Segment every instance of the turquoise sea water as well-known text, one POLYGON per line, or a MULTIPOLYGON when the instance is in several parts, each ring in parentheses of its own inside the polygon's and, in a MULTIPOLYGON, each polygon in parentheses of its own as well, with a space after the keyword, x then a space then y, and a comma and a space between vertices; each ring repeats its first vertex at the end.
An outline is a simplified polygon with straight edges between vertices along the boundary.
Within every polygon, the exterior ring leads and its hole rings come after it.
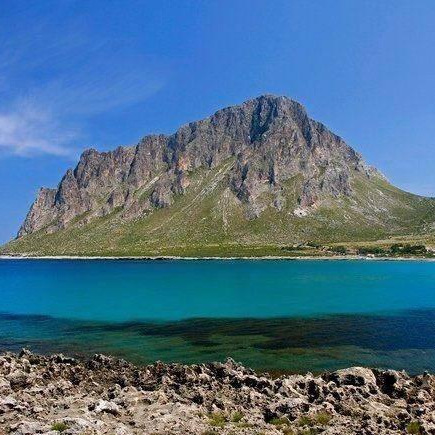
POLYGON ((221 360, 229 356, 260 370, 317 371, 355 365, 371 365, 404 369, 414 372, 425 370, 435 371, 435 263, 410 261, 399 262, 306 260, 302 261, 256 260, 213 261, 51 260, 0 260, 0 350, 16 350, 24 346, 40 352, 62 351, 69 354, 110 353, 142 364, 156 360, 190 362, 221 360))

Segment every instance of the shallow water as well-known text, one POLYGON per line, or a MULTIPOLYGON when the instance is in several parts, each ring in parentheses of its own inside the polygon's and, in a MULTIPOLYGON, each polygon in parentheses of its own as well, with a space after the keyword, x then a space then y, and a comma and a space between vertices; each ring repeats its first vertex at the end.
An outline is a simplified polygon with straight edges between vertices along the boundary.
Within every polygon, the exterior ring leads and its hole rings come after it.
POLYGON ((412 372, 435 371, 435 263, 409 261, 397 262, 355 261, 303 261, 257 260, 214 261, 2 260, 0 266, 0 350, 15 350, 25 346, 39 352, 62 351, 69 354, 110 353, 142 364, 156 360, 190 362, 221 360, 229 356, 255 368, 265 370, 315 372, 354 365, 366 365, 406 369, 412 372))

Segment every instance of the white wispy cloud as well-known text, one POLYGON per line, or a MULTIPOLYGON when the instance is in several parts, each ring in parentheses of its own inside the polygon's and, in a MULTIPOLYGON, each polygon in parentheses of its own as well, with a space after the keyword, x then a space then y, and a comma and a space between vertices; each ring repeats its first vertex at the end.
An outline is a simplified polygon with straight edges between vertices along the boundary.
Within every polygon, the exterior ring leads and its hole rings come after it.
POLYGON ((130 51, 127 43, 121 40, 97 37, 75 22, 71 22, 71 27, 53 32, 57 27, 50 20, 35 23, 19 32, 15 32, 13 40, 0 31, 0 153, 9 153, 22 156, 30 156, 42 153, 67 156, 75 156, 84 144, 82 140, 87 136, 82 125, 92 125, 92 117, 140 102, 159 90, 165 83, 164 76, 156 67, 158 63, 155 59, 130 51))
POLYGON ((6 112, 0 114, 0 148, 7 152, 22 156, 30 156, 41 153, 66 156, 75 154, 73 148, 70 146, 72 141, 78 136, 76 131, 66 129, 61 126, 55 116, 49 111, 41 107, 38 107, 30 101, 23 101, 16 104, 6 112))

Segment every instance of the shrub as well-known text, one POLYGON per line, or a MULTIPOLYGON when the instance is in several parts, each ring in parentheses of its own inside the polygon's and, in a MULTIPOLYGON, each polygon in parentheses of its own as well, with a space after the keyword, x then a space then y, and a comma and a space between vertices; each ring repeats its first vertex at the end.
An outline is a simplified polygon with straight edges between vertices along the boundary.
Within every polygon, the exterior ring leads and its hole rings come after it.
POLYGON ((403 249, 403 245, 399 244, 392 244, 390 248, 390 252, 393 254, 397 254, 401 253, 402 249, 403 249))
POLYGON ((66 423, 62 422, 54 422, 51 428, 54 431, 62 432, 68 429, 68 425, 66 423))
POLYGON ((428 252, 426 247, 423 245, 419 245, 399 244, 395 244, 391 245, 390 250, 391 254, 396 255, 400 254, 411 255, 425 254, 428 252))
POLYGON ((244 417, 243 413, 237 411, 233 413, 231 418, 231 422, 236 423, 240 422, 243 418, 244 417))
POLYGON ((273 425, 279 426, 280 425, 288 425, 290 423, 288 419, 289 418, 283 417, 279 417, 281 418, 275 418, 271 420, 270 421, 269 423, 273 425))
POLYGON ((405 245, 402 251, 403 253, 408 254, 422 254, 426 253, 426 247, 423 245, 405 245))
POLYGON ((298 432, 298 434, 296 435, 317 435, 319 433, 317 429, 313 428, 311 428, 298 432))
POLYGON ((406 432, 409 434, 413 434, 417 435, 421 434, 421 426, 419 422, 415 421, 409 423, 406 428, 406 432))
POLYGON ((313 425, 313 421, 310 416, 301 416, 298 420, 298 425, 301 426, 309 426, 313 425))
POLYGON ((377 255, 384 255, 387 253, 386 252, 383 248, 379 247, 360 247, 362 248, 358 248, 358 254, 361 255, 366 255, 370 254, 377 255))
POLYGON ((301 247, 295 246, 285 246, 281 247, 281 250, 286 251, 296 251, 301 249, 301 247))
POLYGON ((254 427, 254 425, 250 423, 246 422, 240 422, 235 424, 238 426, 236 427, 241 428, 250 428, 254 427))
POLYGON ((316 414, 314 418, 317 423, 323 426, 329 424, 330 420, 332 419, 332 415, 327 412, 320 412, 316 414))
POLYGON ((306 243, 306 246, 309 247, 315 248, 319 249, 322 248, 322 245, 316 242, 315 242, 310 241, 306 243))
POLYGON ((345 246, 340 245, 338 246, 334 246, 330 248, 331 251, 338 254, 346 254, 347 250, 345 246))
POLYGON ((227 420, 224 414, 220 413, 212 413, 208 415, 209 419, 209 423, 211 426, 220 427, 224 427, 224 426, 227 421, 227 420))

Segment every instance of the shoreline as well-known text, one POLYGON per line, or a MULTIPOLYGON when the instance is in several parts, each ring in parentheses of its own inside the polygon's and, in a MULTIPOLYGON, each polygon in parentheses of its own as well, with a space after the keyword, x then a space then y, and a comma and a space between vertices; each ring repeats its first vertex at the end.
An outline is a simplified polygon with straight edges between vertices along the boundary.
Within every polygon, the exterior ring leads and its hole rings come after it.
POLYGON ((285 260, 292 261, 301 260, 306 261, 310 260, 327 261, 412 261, 435 262, 435 258, 413 257, 371 257, 355 255, 331 256, 240 256, 172 256, 168 255, 156 256, 102 256, 58 255, 0 255, 0 260, 110 260, 114 261, 119 260, 129 260, 133 261, 142 260, 146 261, 149 260, 155 261, 160 260, 172 261, 171 260, 197 261, 202 260, 206 261, 219 260, 227 260, 231 261, 238 260, 285 260))
POLYGON ((435 429, 433 414, 435 410, 435 375, 426 373, 412 377, 403 371, 385 370, 362 367, 355 367, 314 375, 310 373, 280 376, 275 378, 266 373, 260 374, 229 358, 224 362, 185 365, 176 363, 167 364, 158 362, 144 366, 136 366, 126 361, 99 354, 83 361, 60 354, 38 355, 24 349, 18 354, 0 352, 0 432, 16 435, 42 434, 51 435, 63 432, 69 435, 102 434, 129 435, 167 433, 174 435, 253 435, 305 434, 346 435, 361 433, 387 435, 408 433, 429 434, 435 429))

